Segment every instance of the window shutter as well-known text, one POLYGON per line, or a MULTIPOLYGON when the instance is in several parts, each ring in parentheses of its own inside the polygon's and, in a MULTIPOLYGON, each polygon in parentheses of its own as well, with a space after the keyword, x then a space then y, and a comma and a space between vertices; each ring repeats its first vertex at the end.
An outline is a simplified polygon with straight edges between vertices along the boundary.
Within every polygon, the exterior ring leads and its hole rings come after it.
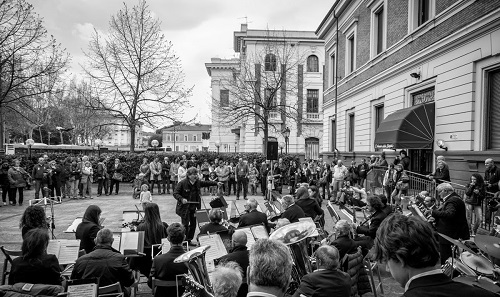
POLYGON ((487 121, 488 125, 488 149, 496 150, 500 150, 500 69, 489 73, 489 82, 488 115, 487 121))

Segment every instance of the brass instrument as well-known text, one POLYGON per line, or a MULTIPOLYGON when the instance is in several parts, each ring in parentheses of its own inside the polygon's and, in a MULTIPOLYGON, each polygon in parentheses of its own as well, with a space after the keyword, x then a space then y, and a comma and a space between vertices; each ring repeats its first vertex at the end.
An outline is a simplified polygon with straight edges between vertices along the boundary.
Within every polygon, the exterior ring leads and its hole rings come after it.
MULTIPOLYGON (((198 283, 199 285, 205 289, 204 295, 206 296, 213 297, 213 291, 211 283, 209 278, 205 260, 205 255, 210 246, 206 245, 207 246, 202 246, 187 252, 181 255, 174 260, 174 263, 184 263, 187 267, 189 271, 192 276, 194 282, 198 283)), ((202 296, 198 294, 193 294, 193 292, 188 292, 183 295, 183 297, 190 296, 202 296)))
POLYGON ((433 223, 431 219, 432 215, 425 216, 425 212, 430 209, 422 202, 415 201, 417 202, 410 201, 410 202, 407 208, 408 208, 409 211, 410 209, 411 215, 416 216, 423 220, 424 221, 431 223, 433 223))
POLYGON ((289 286, 295 289, 298 288, 298 285, 303 276, 309 273, 313 272, 313 265, 315 262, 314 258, 308 256, 308 246, 306 238, 313 236, 316 230, 316 224, 310 220, 305 221, 301 221, 294 223, 288 224, 276 230, 270 235, 269 239, 275 240, 279 241, 288 246, 293 260, 292 275, 293 282, 289 286))

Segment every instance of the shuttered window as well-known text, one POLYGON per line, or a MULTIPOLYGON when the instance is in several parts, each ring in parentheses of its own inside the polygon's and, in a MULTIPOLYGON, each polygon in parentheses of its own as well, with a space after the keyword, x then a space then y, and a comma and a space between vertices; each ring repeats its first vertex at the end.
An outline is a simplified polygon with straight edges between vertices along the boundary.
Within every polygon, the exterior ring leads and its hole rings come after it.
POLYGON ((487 125, 487 148, 491 150, 500 150, 500 69, 489 72, 488 77, 488 100, 487 117, 486 121, 487 125))

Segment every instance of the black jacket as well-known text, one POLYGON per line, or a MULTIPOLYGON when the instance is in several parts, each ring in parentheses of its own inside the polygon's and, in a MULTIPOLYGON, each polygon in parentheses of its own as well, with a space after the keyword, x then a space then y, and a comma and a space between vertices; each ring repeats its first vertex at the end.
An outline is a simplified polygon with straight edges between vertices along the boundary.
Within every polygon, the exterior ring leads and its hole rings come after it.
MULTIPOLYGON (((440 208, 432 211, 432 215, 436 220, 436 228, 437 232, 448 236, 454 239, 459 239, 465 240, 470 238, 469 227, 466 218, 466 211, 465 204, 460 197, 454 191, 445 201, 440 208)), ((445 244, 449 242, 440 236, 439 237, 439 242, 445 244)))
POLYGON ((302 294, 306 296, 324 297, 339 296, 350 296, 351 290, 351 279, 348 274, 339 270, 320 270, 308 274, 302 277, 299 289, 295 292, 294 297, 298 297, 302 294))
POLYGON ((299 206, 295 204, 293 204, 287 208, 281 215, 281 218, 283 218, 287 219, 292 223, 298 222, 300 218, 304 218, 305 216, 305 214, 302 208, 299 206))
POLYGON ((210 222, 204 225, 200 228, 200 231, 198 236, 203 235, 214 233, 221 231, 227 231, 228 229, 222 225, 210 222))
POLYGON ((500 180, 500 168, 498 168, 495 164, 490 170, 486 170, 485 173, 484 180, 485 182, 489 182, 490 185, 488 186, 486 190, 494 193, 500 190, 499 189, 498 183, 500 180))
POLYGON ((436 296, 445 297, 470 297, 474 296, 489 297, 498 296, 493 293, 480 288, 454 281, 444 274, 437 274, 433 275, 430 275, 417 278, 411 281, 407 291, 402 295, 405 297, 432 297, 436 296))
POLYGON ((104 245, 98 245, 93 252, 82 256, 77 259, 71 275, 71 279, 85 279, 97 277, 99 280, 99 287, 110 285, 120 281, 121 287, 130 287, 134 282, 134 275, 127 262, 125 256, 110 246, 104 245))
POLYGON ((304 211, 306 217, 309 217, 313 219, 318 215, 323 215, 324 212, 318 204, 316 200, 311 198, 307 198, 303 199, 299 199, 294 203, 303 209, 302 210, 304 211))
MULTIPOLYGON (((151 287, 152 285, 152 279, 153 277, 160 280, 171 281, 176 281, 176 275, 188 273, 188 269, 184 263, 173 263, 174 260, 179 256, 185 253, 184 249, 180 246, 172 246, 168 252, 162 255, 160 255, 154 258, 150 273, 148 280, 148 286, 151 287)), ((176 296, 176 286, 170 287, 158 287, 155 295, 156 297, 163 296, 176 296)), ((184 293, 184 287, 179 286, 179 297, 184 293)))
POLYGON ((349 236, 345 235, 346 236, 340 236, 334 240, 331 244, 332 246, 336 247, 339 252, 339 259, 342 260, 342 258, 346 255, 344 254, 348 254, 356 252, 357 243, 351 238, 349 236))
POLYGON ((237 293, 237 297, 243 297, 247 295, 248 291, 247 278, 246 280, 247 274, 247 269, 249 265, 249 252, 246 246, 235 246, 230 253, 224 256, 219 259, 219 263, 231 262, 232 261, 238 263, 242 270, 243 274, 243 278, 242 283, 237 293))
POLYGON ((22 282, 36 284, 61 285, 60 273, 61 273, 58 260, 55 255, 49 254, 43 256, 39 259, 25 260, 22 256, 14 259, 12 263, 12 267, 8 279, 8 283, 11 285, 22 282))
POLYGON ((256 225, 261 224, 263 223, 268 231, 269 231, 268 227, 267 218, 266 214, 263 213, 256 210, 254 210, 242 215, 240 218, 238 227, 242 227, 256 225))
POLYGON ((85 250, 87 254, 91 253, 95 247, 95 243, 94 239, 96 238, 97 234, 100 229, 100 227, 94 223, 90 222, 83 222, 78 225, 75 233, 76 239, 80 239, 80 250, 83 249, 85 250))
POLYGON ((190 182, 188 177, 179 182, 176 187, 173 194, 174 197, 177 201, 176 210, 176 214, 182 218, 187 216, 190 211, 194 212, 196 209, 200 209, 201 205, 200 188, 203 187, 216 186, 218 182, 204 181, 200 180, 196 180, 193 184, 190 182), (185 203, 187 204, 182 204, 182 199, 185 199, 189 202, 198 202, 194 204, 185 203))
POLYGON ((369 236, 373 239, 375 239, 376 233, 379 227, 382 222, 387 216, 387 215, 382 209, 381 211, 377 211, 371 216, 369 226, 364 225, 362 226, 358 226, 355 231, 359 234, 363 234, 369 236))

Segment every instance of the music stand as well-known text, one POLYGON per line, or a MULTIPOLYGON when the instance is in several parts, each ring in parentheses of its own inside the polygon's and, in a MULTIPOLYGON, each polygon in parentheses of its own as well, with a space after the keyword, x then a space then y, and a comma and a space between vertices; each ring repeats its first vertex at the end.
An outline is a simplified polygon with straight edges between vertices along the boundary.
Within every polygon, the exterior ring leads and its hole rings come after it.
POLYGON ((206 209, 196 210, 195 216, 197 220, 198 227, 200 228, 204 225, 210 222, 209 216, 207 211, 206 209))
MULTIPOLYGON (((46 218, 49 224, 49 227, 51 230, 52 239, 56 239, 55 234, 54 236, 55 223, 54 204, 59 204, 62 202, 56 199, 52 199, 51 197, 42 197, 44 198, 33 199, 29 200, 29 206, 33 206, 42 205, 44 206, 44 210, 47 216, 47 208, 49 207, 50 211, 50 216, 48 216, 46 218)), ((41 191, 44 193, 47 191, 43 190, 41 191)), ((48 187, 44 187, 45 190, 48 187)))

